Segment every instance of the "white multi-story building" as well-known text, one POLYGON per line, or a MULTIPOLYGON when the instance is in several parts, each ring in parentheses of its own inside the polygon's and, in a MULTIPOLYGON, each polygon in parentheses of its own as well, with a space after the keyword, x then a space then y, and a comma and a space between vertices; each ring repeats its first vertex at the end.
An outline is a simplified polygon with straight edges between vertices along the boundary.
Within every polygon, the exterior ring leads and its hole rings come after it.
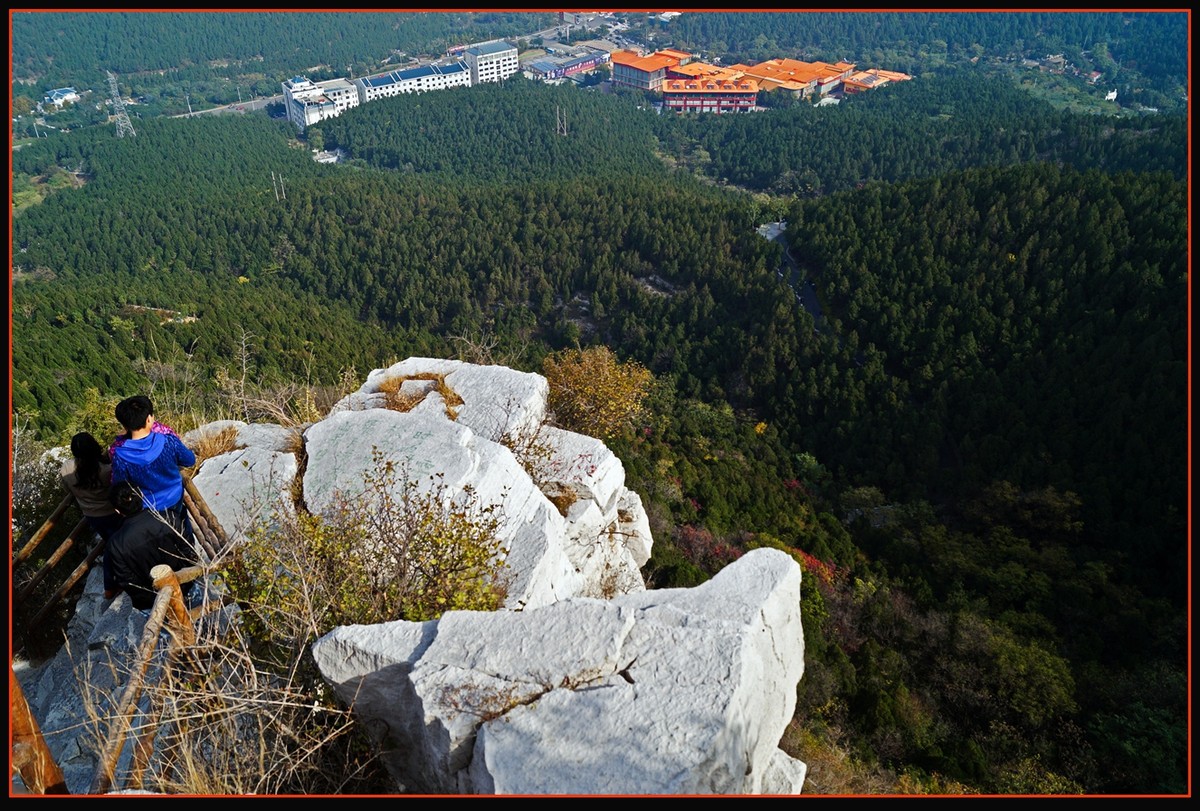
POLYGON ((500 82, 519 71, 518 52, 515 46, 502 40, 497 40, 474 45, 464 51, 463 56, 470 71, 470 81, 472 86, 488 82, 500 82))
POLYGON ((300 131, 322 120, 333 117, 359 104, 359 92, 356 85, 345 79, 336 79, 315 83, 305 77, 297 76, 281 84, 288 118, 300 131))
POLYGON ((366 103, 377 99, 395 96, 404 93, 422 92, 459 86, 471 86, 470 72, 465 62, 458 61, 445 65, 432 64, 353 80, 357 89, 360 103, 366 103))

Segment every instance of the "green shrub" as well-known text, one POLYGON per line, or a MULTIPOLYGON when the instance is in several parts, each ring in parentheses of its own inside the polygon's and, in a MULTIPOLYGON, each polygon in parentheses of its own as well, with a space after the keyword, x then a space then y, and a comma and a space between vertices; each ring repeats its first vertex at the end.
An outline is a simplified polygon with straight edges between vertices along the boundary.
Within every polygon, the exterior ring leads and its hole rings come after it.
POLYGON ((501 505, 482 503, 470 487, 453 495, 438 475, 424 488, 376 450, 374 469, 364 474, 361 492, 341 495, 324 515, 311 515, 301 510, 276 512, 271 523, 254 529, 229 566, 230 585, 254 634, 271 643, 298 647, 339 625, 434 619, 451 610, 495 610, 504 603, 508 580, 504 544, 498 533, 502 520, 501 505))

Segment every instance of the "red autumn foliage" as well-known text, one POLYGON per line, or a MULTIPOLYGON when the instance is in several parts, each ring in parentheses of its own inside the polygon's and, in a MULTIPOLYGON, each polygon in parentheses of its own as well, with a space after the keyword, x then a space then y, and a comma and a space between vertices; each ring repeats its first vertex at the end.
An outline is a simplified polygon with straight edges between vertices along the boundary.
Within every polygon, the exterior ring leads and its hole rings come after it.
POLYGON ((802 550, 796 548, 796 552, 800 557, 803 570, 816 576, 818 580, 826 586, 831 585, 840 573, 837 566, 822 561, 802 550))
POLYGON ((740 557, 744 552, 725 539, 715 537, 708 529, 686 525, 677 529, 674 539, 676 546, 689 561, 710 574, 714 574, 726 565, 740 557))

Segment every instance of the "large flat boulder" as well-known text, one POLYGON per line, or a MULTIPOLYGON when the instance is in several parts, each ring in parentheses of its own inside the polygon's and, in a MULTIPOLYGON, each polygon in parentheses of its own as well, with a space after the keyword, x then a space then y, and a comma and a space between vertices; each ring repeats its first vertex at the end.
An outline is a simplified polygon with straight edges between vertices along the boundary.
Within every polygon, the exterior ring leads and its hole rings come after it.
POLYGON ((325 678, 378 736, 393 776, 410 790, 425 793, 532 794, 716 794, 799 793, 805 768, 779 751, 778 744, 795 708, 796 688, 803 671, 799 565, 782 551, 763 549, 750 552, 698 588, 634 592, 607 601, 580 597, 525 611, 452 612, 433 623, 395 623, 337 628, 317 641, 312 651, 325 678))

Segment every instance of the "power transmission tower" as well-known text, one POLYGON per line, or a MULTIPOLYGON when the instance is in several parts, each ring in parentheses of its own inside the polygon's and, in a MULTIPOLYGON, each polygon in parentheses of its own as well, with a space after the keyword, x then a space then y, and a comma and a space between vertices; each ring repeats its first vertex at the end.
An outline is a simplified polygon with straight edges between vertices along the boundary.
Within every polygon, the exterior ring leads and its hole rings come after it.
POLYGON ((127 113, 117 85, 116 76, 109 70, 107 73, 112 103, 117 126, 117 137, 122 138, 127 134, 131 137, 135 137, 136 133, 127 113))
POLYGON ((556 134, 564 136, 568 134, 566 117, 565 113, 562 113, 560 108, 556 105, 556 134))

